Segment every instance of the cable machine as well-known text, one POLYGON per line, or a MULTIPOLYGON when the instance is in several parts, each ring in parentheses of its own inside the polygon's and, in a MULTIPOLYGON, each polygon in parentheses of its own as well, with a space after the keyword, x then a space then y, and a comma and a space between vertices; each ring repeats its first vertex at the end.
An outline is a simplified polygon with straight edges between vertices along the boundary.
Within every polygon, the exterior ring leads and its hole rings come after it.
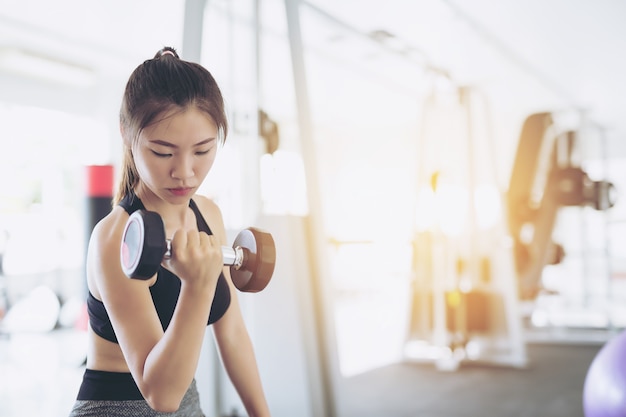
MULTIPOLYGON (((505 222, 500 212, 501 193, 497 185, 498 176, 495 167, 492 142, 488 141, 489 129, 478 130, 480 109, 474 104, 480 96, 476 90, 468 87, 459 87, 447 94, 452 102, 446 109, 444 121, 439 128, 431 126, 436 124, 437 99, 441 99, 441 93, 435 90, 427 100, 423 111, 417 184, 428 184, 428 193, 419 192, 416 223, 421 221, 422 210, 426 205, 434 215, 431 224, 426 227, 415 227, 413 264, 412 300, 405 352, 407 360, 433 362, 440 370, 455 370, 464 362, 468 361, 524 368, 527 361, 517 294, 516 278, 513 256, 508 246, 505 222), (489 225, 481 225, 480 217, 485 218, 485 209, 491 217, 489 225), (493 198, 480 194, 481 190, 491 190, 493 198), (456 223, 458 230, 452 230, 451 223, 456 223)), ((486 121, 481 127, 490 126, 487 105, 482 108, 486 121)))

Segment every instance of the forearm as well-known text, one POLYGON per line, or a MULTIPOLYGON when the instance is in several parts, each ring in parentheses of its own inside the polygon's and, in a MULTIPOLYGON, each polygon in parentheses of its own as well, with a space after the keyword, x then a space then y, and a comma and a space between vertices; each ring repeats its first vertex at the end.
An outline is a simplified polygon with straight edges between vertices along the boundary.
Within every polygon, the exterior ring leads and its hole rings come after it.
POLYGON ((171 409, 173 405, 179 404, 188 388, 195 374, 207 323, 214 291, 194 291, 183 284, 175 311, 168 327, 163 336, 154 347, 146 358, 143 375, 143 387, 142 391, 151 405, 166 404, 165 409, 171 409))
POLYGON ((249 416, 252 417, 270 417, 270 412, 265 397, 251 341, 245 327, 242 327, 237 330, 237 336, 218 343, 222 360, 228 375, 240 397, 249 416))

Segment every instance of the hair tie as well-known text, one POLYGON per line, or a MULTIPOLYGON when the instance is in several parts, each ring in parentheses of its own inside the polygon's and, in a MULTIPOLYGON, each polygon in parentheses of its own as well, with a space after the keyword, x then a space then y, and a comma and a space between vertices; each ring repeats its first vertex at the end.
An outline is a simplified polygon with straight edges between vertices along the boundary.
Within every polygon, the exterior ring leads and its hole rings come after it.
POLYGON ((175 49, 171 47, 166 46, 160 50, 154 55, 153 59, 157 59, 169 54, 175 57, 175 58, 179 58, 179 57, 175 49))

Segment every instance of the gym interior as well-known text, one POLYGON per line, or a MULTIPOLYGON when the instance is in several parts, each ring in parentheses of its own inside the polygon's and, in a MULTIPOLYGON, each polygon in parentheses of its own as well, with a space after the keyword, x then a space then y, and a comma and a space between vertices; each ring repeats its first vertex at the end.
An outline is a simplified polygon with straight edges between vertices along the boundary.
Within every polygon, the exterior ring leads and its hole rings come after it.
MULTIPOLYGON (((225 95, 231 131, 200 193, 217 201, 232 239, 244 227, 257 226, 271 232, 276 246, 275 270, 264 291, 240 294, 245 319, 252 338, 268 403, 274 417, 474 417, 592 417, 626 415, 626 201, 626 82, 625 3, 616 1, 527 0, 519 3, 478 0, 385 1, 327 0, 153 0, 90 2, 75 0, 0 1, 0 174, 0 417, 64 417, 72 407, 85 365, 86 337, 84 258, 91 229, 110 200, 109 187, 89 184, 116 179, 120 158, 119 105, 125 81, 135 67, 165 45, 176 47, 183 59, 201 63, 213 73, 225 95)), ((206 416, 244 416, 244 410, 223 369, 208 331, 197 379, 206 416)))

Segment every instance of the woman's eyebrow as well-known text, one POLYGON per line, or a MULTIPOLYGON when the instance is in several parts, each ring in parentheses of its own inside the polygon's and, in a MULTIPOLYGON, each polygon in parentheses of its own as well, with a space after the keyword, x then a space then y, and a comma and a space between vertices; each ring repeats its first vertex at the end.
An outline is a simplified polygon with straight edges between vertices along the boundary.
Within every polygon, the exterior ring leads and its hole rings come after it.
MULTIPOLYGON (((154 139, 149 141, 150 143, 167 147, 174 148, 178 148, 178 146, 177 145, 167 141, 159 139, 154 139)), ((217 139, 215 138, 207 138, 193 145, 194 147, 201 146, 214 141, 217 139)))
POLYGON ((207 144, 216 140, 216 138, 212 137, 213 138, 208 138, 197 143, 193 146, 201 146, 207 144))
POLYGON ((154 139, 149 141, 152 144, 160 145, 162 146, 174 148, 177 148, 178 146, 172 143, 159 139, 154 139))

